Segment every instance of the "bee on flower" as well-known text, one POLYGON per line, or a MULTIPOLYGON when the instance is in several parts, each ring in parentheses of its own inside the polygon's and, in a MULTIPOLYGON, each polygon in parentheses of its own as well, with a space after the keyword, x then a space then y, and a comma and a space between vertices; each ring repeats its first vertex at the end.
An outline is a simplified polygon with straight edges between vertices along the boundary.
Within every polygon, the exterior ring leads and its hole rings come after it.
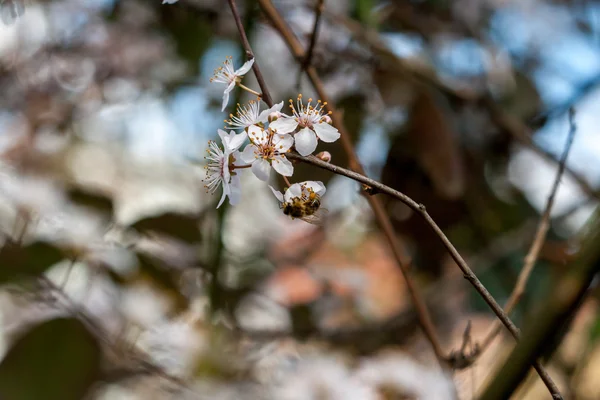
POLYGON ((287 215, 293 219, 297 218, 309 223, 316 224, 320 224, 327 211, 327 210, 321 207, 321 198, 325 193, 326 189, 323 183, 319 181, 307 181, 293 184, 283 193, 276 190, 271 186, 270 187, 273 193, 280 203, 280 207, 285 215, 287 215))
POLYGON ((310 97, 306 106, 302 103, 302 95, 299 93, 295 107, 292 99, 289 99, 292 116, 284 115, 274 121, 270 124, 270 128, 281 134, 290 133, 294 133, 295 148, 303 157, 311 154, 315 151, 319 139, 330 144, 340 138, 340 134, 336 128, 331 125, 332 121, 329 113, 325 114, 324 109, 327 103, 318 100, 316 105, 312 106, 312 100, 310 97))
POLYGON ((210 82, 223 83, 226 85, 223 96, 222 111, 224 111, 228 103, 229 98, 229 94, 233 89, 237 85, 259 96, 260 94, 249 89, 242 85, 241 84, 242 77, 248 72, 254 63, 254 58, 246 62, 237 70, 233 69, 232 57, 227 57, 222 66, 214 70, 214 75, 210 80, 210 82))
POLYGON ((295 141, 289 134, 278 134, 268 128, 266 129, 256 125, 253 125, 248 128, 248 137, 251 143, 246 146, 241 155, 242 160, 251 165, 252 171, 257 178, 263 181, 267 181, 269 177, 271 168, 280 174, 287 177, 292 176, 294 168, 291 162, 285 157, 285 153, 289 151, 295 141))
POLYGON ((241 156, 238 150, 247 138, 247 132, 236 134, 233 130, 228 134, 224 131, 219 129, 218 133, 221 139, 223 146, 223 150, 215 141, 209 141, 209 146, 206 158, 207 162, 206 169, 205 187, 212 195, 220 187, 222 187, 222 196, 216 208, 219 208, 228 196, 230 204, 235 205, 238 203, 241 196, 241 187, 239 175, 234 170, 249 167, 241 161, 241 156))

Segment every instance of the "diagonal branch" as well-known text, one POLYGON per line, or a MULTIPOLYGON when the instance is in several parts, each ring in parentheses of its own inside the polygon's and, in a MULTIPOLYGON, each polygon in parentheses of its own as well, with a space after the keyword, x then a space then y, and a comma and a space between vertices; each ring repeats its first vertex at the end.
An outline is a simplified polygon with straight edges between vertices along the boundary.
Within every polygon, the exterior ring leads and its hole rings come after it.
MULTIPOLYGON (((445 366, 449 360, 445 355, 440 342, 437 336, 433 322, 423 297, 409 274, 410 260, 395 233, 388 216, 379 200, 371 195, 367 199, 374 213, 375 217, 389 244, 405 280, 410 296, 418 315, 419 324, 432 346, 433 350, 441 365, 445 366)), ((307 65, 305 70, 311 82, 322 101, 327 103, 331 114, 332 121, 341 133, 341 142, 349 160, 350 168, 364 175, 364 171, 355 152, 350 136, 344 127, 341 115, 329 99, 315 68, 311 65, 307 65)), ((285 22, 269 0, 258 0, 263 11, 287 44, 295 58, 301 63, 306 59, 305 52, 301 44, 288 27, 285 22)))
MULTIPOLYGON (((570 108, 569 115, 569 131, 566 144, 560 159, 559 166, 551 191, 546 204, 545 209, 539 224, 532 244, 525 258, 523 267, 518 277, 517 282, 504 308, 505 313, 510 314, 519 302, 524 292, 527 283, 544 242, 550 226, 550 215, 558 188, 566 167, 566 161, 572 145, 576 130, 576 126, 574 122, 574 110, 570 108)), ((500 332, 500 326, 496 324, 482 342, 480 352, 483 352, 500 332)))
MULTIPOLYGON (((421 216, 433 230, 440 239, 453 259, 464 274, 464 278, 468 280, 500 320, 510 332, 515 339, 520 339, 520 331, 477 277, 443 232, 427 212, 425 206, 416 202, 406 195, 385 185, 353 171, 322 161, 313 156, 304 157, 294 153, 288 153, 287 158, 304 162, 332 172, 339 175, 345 176, 372 188, 371 192, 380 193, 384 193, 399 200, 421 216)), ((547 387, 555 399, 563 399, 557 387, 543 367, 540 362, 536 360, 532 364, 547 387)))
MULTIPOLYGON (((245 32, 235 0, 228 0, 235 22, 239 32, 241 41, 246 53, 248 59, 254 59, 255 57, 245 32)), ((257 61, 256 59, 252 68, 258 83, 261 89, 262 93, 261 97, 269 107, 272 107, 273 101, 257 61)))

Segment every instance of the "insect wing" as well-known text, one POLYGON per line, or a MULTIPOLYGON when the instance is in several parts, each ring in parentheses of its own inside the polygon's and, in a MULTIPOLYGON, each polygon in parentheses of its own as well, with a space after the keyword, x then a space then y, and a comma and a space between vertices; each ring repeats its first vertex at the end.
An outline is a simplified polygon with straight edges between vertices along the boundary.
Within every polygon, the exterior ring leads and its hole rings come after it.
POLYGON ((327 217, 328 213, 328 210, 324 208, 319 208, 315 213, 301 217, 302 220, 308 223, 310 223, 314 225, 322 225, 327 217))

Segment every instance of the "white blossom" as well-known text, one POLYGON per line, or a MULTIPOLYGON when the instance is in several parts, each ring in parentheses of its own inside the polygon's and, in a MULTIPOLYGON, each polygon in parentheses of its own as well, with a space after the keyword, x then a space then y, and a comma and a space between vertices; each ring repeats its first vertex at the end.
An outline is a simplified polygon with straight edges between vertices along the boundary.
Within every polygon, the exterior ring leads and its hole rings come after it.
POLYGON ((163 0, 162 3, 163 4, 174 4, 179 0, 163 0))
POLYGON ((276 134, 272 130, 253 125, 248 128, 248 136, 251 142, 244 150, 241 155, 243 161, 252 165, 252 171, 260 180, 264 181, 268 180, 271 167, 277 172, 284 176, 292 176, 294 168, 290 161, 285 157, 285 153, 290 149, 294 141, 290 135, 286 134, 276 134))
POLYGON ((256 101, 252 100, 246 105, 242 106, 238 104, 235 117, 233 114, 229 114, 230 119, 225 121, 227 124, 229 129, 245 129, 253 125, 265 124, 272 113, 279 113, 283 105, 283 101, 274 105, 270 108, 261 112, 260 111, 260 101, 256 101))
POLYGON ((237 135, 233 130, 228 134, 224 131, 219 129, 218 132, 223 144, 223 149, 220 148, 216 142, 210 140, 209 145, 208 154, 206 158, 208 162, 206 166, 207 174, 205 179, 207 192, 214 193, 218 187, 222 186, 223 190, 222 196, 216 208, 221 206, 226 197, 229 197, 230 204, 234 205, 238 203, 241 196, 241 186, 239 176, 233 170, 244 165, 238 161, 242 158, 238 150, 242 145, 247 137, 246 131, 237 135))
POLYGON ((318 141, 317 138, 325 142, 331 143, 339 139, 340 134, 336 128, 331 125, 331 119, 328 114, 323 114, 323 110, 327 103, 318 100, 316 106, 312 106, 310 97, 306 106, 302 102, 302 95, 298 95, 295 107, 292 100, 290 98, 290 107, 292 110, 293 116, 284 115, 271 123, 270 127, 278 133, 289 133, 296 132, 294 136, 296 149, 301 155, 305 156, 313 153, 317 146, 318 141))
POLYGON ((241 82, 242 76, 248 72, 254 63, 254 58, 244 63, 238 70, 233 70, 232 57, 227 57, 222 66, 218 68, 214 71, 214 76, 209 80, 212 82, 223 83, 227 86, 224 91, 222 107, 223 112, 228 103, 229 98, 229 94, 237 84, 241 82))
POLYGON ((304 182, 292 184, 284 193, 282 193, 276 190, 271 186, 270 187, 273 193, 280 203, 292 203, 295 198, 308 199, 311 193, 315 193, 319 196, 325 195, 326 189, 323 183, 319 181, 306 181, 304 182))

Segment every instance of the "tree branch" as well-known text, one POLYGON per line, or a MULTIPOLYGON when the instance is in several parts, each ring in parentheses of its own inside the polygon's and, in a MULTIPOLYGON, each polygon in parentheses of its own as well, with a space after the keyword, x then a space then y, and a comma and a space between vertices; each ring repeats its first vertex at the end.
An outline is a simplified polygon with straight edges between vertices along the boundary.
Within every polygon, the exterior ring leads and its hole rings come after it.
MULTIPOLYGON (((496 315, 516 339, 520 339, 520 331, 473 272, 443 232, 427 212, 425 206, 416 202, 406 195, 398 191, 358 173, 343 168, 320 160, 313 156, 304 157, 294 153, 287 153, 289 159, 296 160, 311 164, 339 175, 342 175, 376 189, 376 192, 384 193, 399 200, 421 216, 430 226, 440 239, 453 259, 459 267, 463 273, 465 278, 469 281, 496 315)), ((537 360, 533 360, 532 364, 556 400, 557 399, 563 399, 557 387, 543 367, 537 360)))
MULTIPOLYGON (((418 316, 419 323, 431 345, 434 352, 443 368, 447 365, 449 358, 445 356, 440 342, 437 336, 433 322, 422 295, 413 281, 409 273, 410 260, 395 233, 388 216, 379 200, 371 195, 366 197, 374 213, 375 217, 387 240, 406 282, 408 290, 418 316)), ((328 97, 323 85, 313 65, 307 65, 305 70, 318 95, 323 102, 327 102, 333 123, 340 132, 342 145, 349 160, 350 168, 364 175, 364 171, 355 152, 350 136, 345 129, 342 117, 328 97)), ((301 44, 291 31, 281 16, 269 0, 258 0, 262 10, 286 43, 299 63, 302 63, 306 56, 301 44)))
MULTIPOLYGON (((576 131, 576 126, 574 122, 574 110, 570 108, 569 115, 569 131, 566 144, 561 157, 558 170, 540 222, 532 244, 525 258, 523 267, 519 275, 515 286, 504 308, 506 313, 510 314, 519 302, 525 290, 527 283, 544 242, 550 226, 550 215, 558 188, 566 167, 566 162, 576 131)), ((483 352, 500 332, 500 327, 497 323, 491 330, 484 340, 481 346, 481 352, 483 352)))
MULTIPOLYGON (((235 22, 239 32, 241 41, 246 53, 248 59, 254 59, 255 57, 245 32, 235 0, 228 0, 235 22)), ((273 105, 273 101, 257 61, 256 58, 252 68, 262 93, 261 97, 266 104, 271 108, 273 105)))

